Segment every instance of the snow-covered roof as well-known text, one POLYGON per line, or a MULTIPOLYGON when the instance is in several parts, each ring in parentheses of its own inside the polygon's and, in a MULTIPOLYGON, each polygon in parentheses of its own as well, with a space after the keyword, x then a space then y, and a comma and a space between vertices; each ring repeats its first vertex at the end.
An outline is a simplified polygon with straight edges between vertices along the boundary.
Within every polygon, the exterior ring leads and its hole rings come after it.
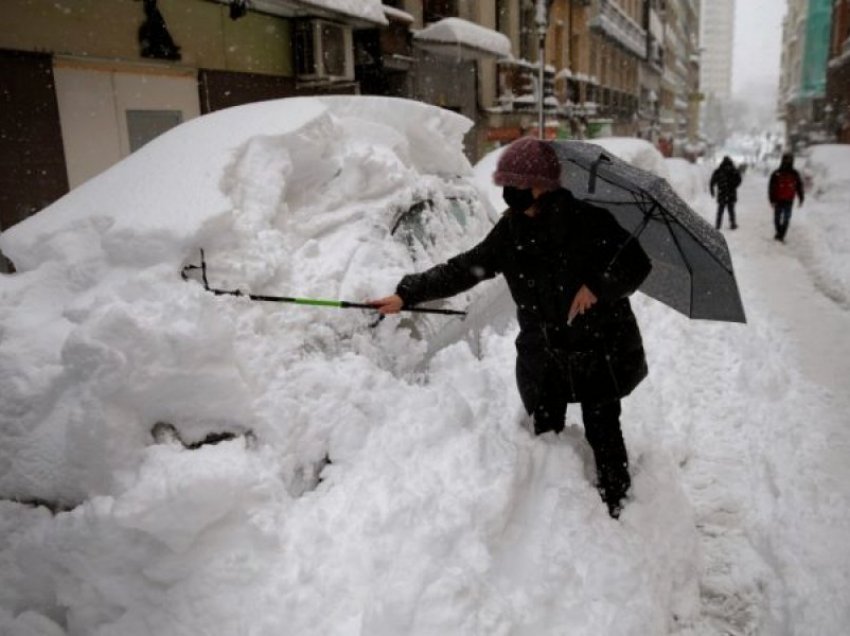
POLYGON ((465 20, 460 18, 446 18, 414 33, 414 39, 421 43, 452 44, 461 47, 465 46, 498 57, 511 57, 511 44, 508 37, 499 32, 465 20))

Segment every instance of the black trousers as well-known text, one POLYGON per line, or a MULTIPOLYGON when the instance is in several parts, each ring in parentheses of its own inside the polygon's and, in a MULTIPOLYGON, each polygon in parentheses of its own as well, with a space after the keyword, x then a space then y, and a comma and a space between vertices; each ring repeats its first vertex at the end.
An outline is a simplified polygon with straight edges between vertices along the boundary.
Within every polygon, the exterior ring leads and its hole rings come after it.
POLYGON ((792 213, 793 201, 789 202, 776 202, 774 210, 774 222, 776 233, 775 238, 783 241, 788 229, 792 213))
POLYGON ((718 202, 716 221, 716 229, 721 229, 724 209, 728 209, 730 226, 733 230, 737 227, 735 213, 735 201, 725 201, 721 202, 718 202))
MULTIPOLYGON (((628 457, 620 425, 621 404, 618 398, 606 401, 581 403, 586 438, 594 454, 599 489, 603 499, 608 506, 613 517, 619 515, 620 503, 631 485, 628 467, 628 457)), ((564 428, 568 402, 564 385, 557 372, 548 374, 551 379, 543 389, 539 400, 532 413, 534 421, 535 434, 539 435, 551 431, 559 434, 564 428)))

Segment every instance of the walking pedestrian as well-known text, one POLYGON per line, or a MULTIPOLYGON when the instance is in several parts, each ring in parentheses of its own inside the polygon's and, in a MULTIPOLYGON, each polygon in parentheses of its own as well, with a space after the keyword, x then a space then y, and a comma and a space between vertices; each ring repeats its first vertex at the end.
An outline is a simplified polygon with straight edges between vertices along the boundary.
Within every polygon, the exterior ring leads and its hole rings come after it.
POLYGON ((793 167, 794 157, 790 152, 782 155, 779 168, 772 173, 769 180, 768 195, 770 202, 774 209, 775 239, 783 243, 789 226, 795 197, 799 198, 799 204, 802 208, 804 200, 804 189, 803 182, 798 171, 793 167))
POLYGON ((717 202, 716 229, 721 229, 724 209, 728 210, 730 226, 732 230, 737 229, 735 210, 737 199, 737 190, 742 180, 741 174, 729 156, 725 156, 718 167, 712 174, 710 181, 710 194, 715 199, 715 189, 717 190, 716 197, 717 202))
POLYGON ((508 208, 491 232, 474 248, 424 272, 403 276, 393 295, 370 302, 383 314, 392 314, 407 306, 456 294, 498 274, 504 275, 516 305, 520 330, 517 340, 516 380, 524 407, 533 420, 534 434, 562 432, 568 403, 580 403, 587 439, 594 453, 599 492, 611 516, 617 519, 631 482, 620 420, 622 398, 630 393, 648 373, 640 332, 628 299, 652 269, 650 261, 636 240, 618 224, 607 210, 580 201, 558 183, 561 167, 551 146, 537 139, 524 138, 512 143, 500 157, 493 179, 501 187, 508 208))

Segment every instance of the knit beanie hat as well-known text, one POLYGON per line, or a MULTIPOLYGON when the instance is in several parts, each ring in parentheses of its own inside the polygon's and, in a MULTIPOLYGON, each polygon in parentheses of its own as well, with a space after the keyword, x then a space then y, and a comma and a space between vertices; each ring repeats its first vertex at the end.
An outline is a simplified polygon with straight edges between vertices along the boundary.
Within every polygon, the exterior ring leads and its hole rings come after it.
POLYGON ((553 148, 548 143, 532 137, 524 137, 511 143, 500 156, 496 170, 493 175, 493 180, 496 185, 516 187, 522 189, 537 187, 547 190, 554 190, 560 187, 560 164, 553 148))

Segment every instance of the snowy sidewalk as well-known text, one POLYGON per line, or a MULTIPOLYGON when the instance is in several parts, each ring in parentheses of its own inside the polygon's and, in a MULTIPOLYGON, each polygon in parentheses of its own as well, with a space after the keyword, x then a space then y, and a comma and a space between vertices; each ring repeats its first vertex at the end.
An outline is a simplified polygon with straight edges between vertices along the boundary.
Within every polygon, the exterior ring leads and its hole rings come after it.
POLYGON ((850 585, 850 552, 845 545, 850 527, 850 467, 846 462, 850 449, 848 413, 850 389, 850 314, 820 291, 816 281, 797 258, 803 211, 796 210, 785 245, 773 240, 772 214, 765 197, 766 179, 752 175, 745 179, 738 206, 739 230, 725 229, 749 321, 745 327, 705 324, 683 328, 681 347, 668 347, 654 367, 663 367, 661 394, 670 400, 665 408, 676 431, 685 488, 697 514, 705 560, 701 589, 705 633, 762 634, 841 634, 850 621, 847 590, 850 585), (683 378, 691 379, 690 395, 682 400, 683 378))
POLYGON ((744 256, 737 271, 739 279, 746 292, 746 300, 761 312, 760 317, 775 324, 789 344, 797 366, 804 376, 829 390, 837 397, 847 399, 850 395, 850 313, 820 290, 818 283, 800 262, 802 225, 809 210, 819 204, 811 196, 802 208, 798 206, 794 209, 788 236, 784 244, 773 240, 773 215, 766 198, 766 180, 754 176, 747 179, 741 193, 739 220, 741 227, 735 232, 724 230, 732 252, 744 256))

